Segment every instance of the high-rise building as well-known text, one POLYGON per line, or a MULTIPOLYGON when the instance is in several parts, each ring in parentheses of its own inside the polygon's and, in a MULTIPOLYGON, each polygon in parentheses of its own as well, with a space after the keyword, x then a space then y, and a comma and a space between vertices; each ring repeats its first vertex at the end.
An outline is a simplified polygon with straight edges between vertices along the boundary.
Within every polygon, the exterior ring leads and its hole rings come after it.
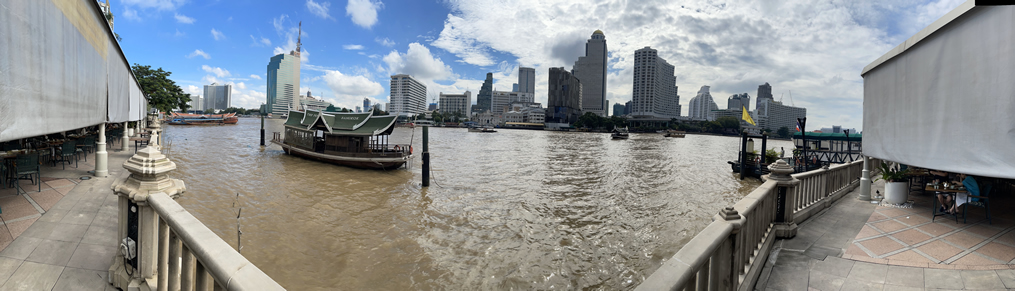
POLYGON ((578 78, 571 74, 562 67, 549 69, 548 84, 548 99, 545 117, 546 123, 565 123, 570 124, 576 122, 581 113, 582 103, 582 85, 578 78))
POLYGON ((231 91, 232 85, 227 84, 225 85, 219 85, 216 83, 204 86, 204 105, 202 109, 216 109, 223 110, 229 108, 231 104, 231 91))
POLYGON ((802 118, 806 117, 806 108, 789 106, 783 104, 770 98, 758 98, 761 102, 756 110, 757 123, 759 128, 768 129, 775 131, 782 127, 786 127, 792 132, 795 128, 797 118, 802 118))
POLYGON ((472 109, 474 113, 478 113, 487 112, 492 109, 492 102, 493 80, 493 74, 488 72, 486 78, 477 96, 477 104, 472 109))
POLYGON ((502 114, 505 112, 510 111, 508 107, 512 102, 525 102, 530 103, 534 102, 534 95, 531 93, 499 91, 493 91, 491 98, 491 112, 494 114, 502 114))
POLYGON ((618 103, 613 105, 613 111, 612 116, 620 116, 624 115, 626 111, 625 108, 626 107, 624 104, 620 104, 618 103))
POLYGON ((316 98, 311 95, 311 91, 308 90, 306 96, 300 95, 299 102, 301 110, 308 110, 323 111, 330 107, 334 106, 329 102, 316 98))
POLYGON ((767 81, 764 85, 759 85, 758 90, 756 102, 756 108, 759 107, 762 102, 763 99, 774 100, 772 93, 772 88, 767 81))
POLYGON ((727 109, 734 109, 743 111, 744 110, 751 111, 750 102, 750 97, 746 92, 741 94, 737 94, 731 95, 728 99, 727 105, 727 109))
POLYGON ((635 59, 633 81, 632 108, 629 108, 631 115, 638 116, 662 118, 680 117, 681 109, 679 102, 678 88, 675 83, 674 67, 659 56, 657 50, 646 47, 635 52, 635 59))
POLYGON ((702 120, 715 120, 715 116, 712 111, 714 110, 718 110, 717 106, 709 92, 710 87, 706 85, 701 87, 696 96, 689 101, 689 111, 688 116, 693 119, 702 120))
POLYGON ((472 106, 472 96, 470 91, 467 91, 462 94, 448 94, 440 93, 439 100, 439 108, 442 114, 453 114, 458 113, 464 116, 468 116, 472 106))
POLYGON ((519 87, 518 83, 513 83, 512 86, 512 91, 515 92, 519 92, 519 87))
POLYGON ((596 30, 586 44, 585 56, 579 58, 575 63, 572 72, 582 83, 582 101, 582 112, 592 112, 600 116, 606 116, 607 107, 606 109, 607 47, 605 37, 602 31, 596 30))
POLYGON ((203 97, 199 95, 191 95, 190 109, 188 110, 193 111, 203 111, 204 109, 203 97))
POLYGON ((358 113, 362 112, 362 110, 360 106, 355 106, 355 108, 354 112, 358 113))
POLYGON ((363 103, 363 108, 370 108, 371 106, 371 100, 370 102, 369 98, 364 98, 363 103))
POLYGON ((291 51, 287 54, 279 54, 272 57, 267 66, 267 103, 266 108, 269 113, 280 114, 287 114, 290 109, 295 110, 299 109, 300 96, 299 91, 300 85, 301 25, 300 23, 300 33, 298 37, 296 50, 291 51))
POLYGON ((625 104, 624 111, 624 115, 628 115, 631 114, 633 106, 632 105, 632 101, 627 101, 625 104))
POLYGON ((391 115, 406 116, 417 115, 425 112, 426 107, 426 86, 411 76, 406 74, 391 75, 390 92, 391 107, 389 111, 391 115))
POLYGON ((535 80, 535 69, 528 67, 519 67, 519 74, 517 88, 512 91, 526 93, 535 94, 534 86, 535 80))

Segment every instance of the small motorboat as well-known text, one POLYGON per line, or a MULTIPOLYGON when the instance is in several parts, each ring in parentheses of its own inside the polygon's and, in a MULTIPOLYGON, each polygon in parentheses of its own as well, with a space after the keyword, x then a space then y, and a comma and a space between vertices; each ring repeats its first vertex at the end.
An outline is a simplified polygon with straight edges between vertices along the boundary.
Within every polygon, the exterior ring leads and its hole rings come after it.
POLYGON ((626 127, 622 129, 618 128, 614 130, 611 135, 612 139, 629 139, 629 133, 627 128, 626 127))

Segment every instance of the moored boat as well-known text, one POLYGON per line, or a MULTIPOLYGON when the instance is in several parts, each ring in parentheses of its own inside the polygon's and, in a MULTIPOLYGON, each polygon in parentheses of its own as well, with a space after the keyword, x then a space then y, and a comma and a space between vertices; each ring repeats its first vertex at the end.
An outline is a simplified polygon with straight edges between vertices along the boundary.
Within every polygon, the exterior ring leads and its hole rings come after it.
POLYGON ((612 139, 629 139, 629 133, 627 128, 623 128, 615 128, 612 134, 611 135, 612 139))
POLYGON ((685 132, 681 131, 668 131, 665 133, 665 137, 670 137, 681 138, 685 137, 685 132))
POLYGON ((388 143, 388 137, 394 129, 396 116, 373 116, 372 110, 365 113, 343 113, 326 111, 322 112, 309 110, 305 112, 290 111, 284 126, 286 134, 275 132, 271 142, 280 145, 287 154, 328 163, 358 168, 388 170, 400 168, 412 157, 412 145, 393 145, 388 143))
POLYGON ((211 125, 234 124, 238 123, 238 118, 235 113, 221 114, 214 114, 210 115, 204 114, 199 114, 181 113, 173 112, 168 119, 168 124, 175 125, 211 125))
POLYGON ((497 131, 491 127, 487 126, 483 127, 472 127, 468 128, 469 133, 470 132, 489 133, 496 133, 497 131))

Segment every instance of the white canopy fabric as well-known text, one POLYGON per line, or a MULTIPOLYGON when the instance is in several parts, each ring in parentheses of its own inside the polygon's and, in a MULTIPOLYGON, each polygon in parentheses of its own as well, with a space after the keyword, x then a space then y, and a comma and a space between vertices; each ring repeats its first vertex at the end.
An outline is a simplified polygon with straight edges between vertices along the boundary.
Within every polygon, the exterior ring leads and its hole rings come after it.
POLYGON ((973 1, 969 1, 867 67, 862 74, 864 81, 864 108, 863 155, 920 167, 991 177, 1015 178, 1015 20, 1015 7, 1007 6, 973 7, 973 1))
POLYGON ((141 90, 137 81, 135 77, 131 73, 129 84, 129 100, 130 106, 129 117, 128 121, 134 121, 141 120, 144 116, 144 110, 148 100, 144 98, 141 90))
POLYGON ((121 55, 112 38, 111 40, 109 52, 107 57, 108 65, 108 122, 118 123, 130 120, 130 104, 129 83, 134 80, 127 65, 126 61, 121 55))

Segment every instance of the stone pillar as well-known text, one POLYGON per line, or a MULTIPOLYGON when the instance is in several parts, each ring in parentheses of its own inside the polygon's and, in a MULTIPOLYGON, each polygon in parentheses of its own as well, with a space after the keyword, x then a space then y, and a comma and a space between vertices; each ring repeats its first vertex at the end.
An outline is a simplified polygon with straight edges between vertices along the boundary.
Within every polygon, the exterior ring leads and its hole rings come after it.
POLYGON ((128 151, 129 149, 129 132, 130 130, 128 126, 129 124, 128 122, 124 122, 123 125, 123 135, 121 141, 121 151, 128 151))
POLYGON ((98 134, 98 139, 96 143, 95 160, 95 165, 94 176, 99 177, 108 177, 108 154, 106 150, 106 137, 105 130, 106 124, 104 123, 99 125, 98 134))
POLYGON ((778 238, 791 238, 796 235, 798 227, 794 221, 794 213, 796 202, 796 191, 800 181, 791 176, 794 171, 792 167, 783 160, 779 160, 768 167, 771 174, 767 176, 767 181, 776 181, 777 209, 775 229, 775 233, 778 238))
POLYGON ((187 190, 182 180, 168 178, 169 173, 176 169, 176 165, 161 153, 157 133, 153 133, 152 140, 147 147, 141 149, 123 164, 123 167, 131 173, 127 178, 116 182, 111 187, 115 195, 120 197, 119 224, 117 241, 118 245, 127 235, 128 223, 127 218, 130 202, 136 203, 138 215, 138 235, 136 245, 138 257, 138 270, 124 264, 123 254, 117 252, 109 269, 109 276, 114 286, 124 290, 146 286, 153 290, 157 288, 156 281, 159 258, 159 217, 155 210, 147 204, 147 200, 150 195, 163 193, 175 199, 187 190))
POLYGON ((148 122, 146 122, 147 128, 149 130, 153 133, 152 139, 158 138, 158 144, 160 145, 163 143, 160 123, 156 115, 150 115, 148 118, 148 122), (156 132, 159 135, 155 135, 156 132))
POLYGON ((870 178, 870 161, 869 157, 865 156, 863 158, 863 166, 862 175, 860 181, 860 187, 859 194, 857 199, 863 201, 868 201, 872 200, 870 194, 872 182, 870 178))

